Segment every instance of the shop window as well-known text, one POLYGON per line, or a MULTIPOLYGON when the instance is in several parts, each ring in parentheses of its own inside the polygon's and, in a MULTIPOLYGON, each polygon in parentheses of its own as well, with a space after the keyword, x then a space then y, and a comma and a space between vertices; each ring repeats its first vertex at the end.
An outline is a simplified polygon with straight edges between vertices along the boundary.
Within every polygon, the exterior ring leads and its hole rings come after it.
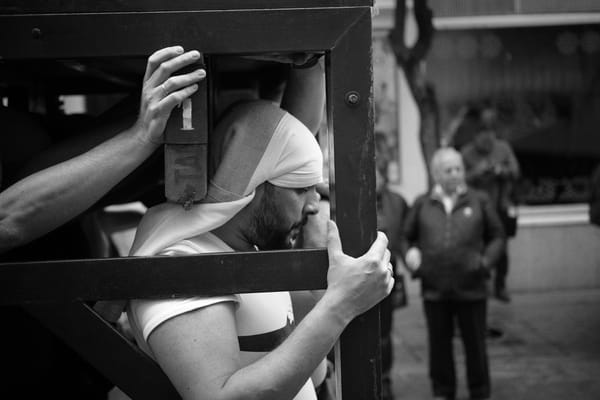
POLYGON ((561 204, 586 202, 589 195, 589 177, 594 166, 600 162, 600 27, 595 25, 535 27, 443 31, 436 32, 432 49, 427 60, 428 76, 437 93, 442 125, 448 127, 458 118, 462 120, 454 132, 445 131, 446 135, 452 135, 452 142, 459 146, 471 138, 476 125, 474 109, 491 106, 497 110, 497 134, 511 143, 521 165, 522 175, 519 192, 522 204, 561 204))

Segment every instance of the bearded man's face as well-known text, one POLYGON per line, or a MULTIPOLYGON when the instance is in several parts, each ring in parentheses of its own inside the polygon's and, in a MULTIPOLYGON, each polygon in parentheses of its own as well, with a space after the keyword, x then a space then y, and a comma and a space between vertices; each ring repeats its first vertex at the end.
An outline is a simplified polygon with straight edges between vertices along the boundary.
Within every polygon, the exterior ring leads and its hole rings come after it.
POLYGON ((308 219, 308 215, 318 213, 319 198, 315 187, 294 189, 278 187, 265 182, 261 199, 252 216, 249 232, 250 240, 261 250, 276 250, 291 249, 308 219))

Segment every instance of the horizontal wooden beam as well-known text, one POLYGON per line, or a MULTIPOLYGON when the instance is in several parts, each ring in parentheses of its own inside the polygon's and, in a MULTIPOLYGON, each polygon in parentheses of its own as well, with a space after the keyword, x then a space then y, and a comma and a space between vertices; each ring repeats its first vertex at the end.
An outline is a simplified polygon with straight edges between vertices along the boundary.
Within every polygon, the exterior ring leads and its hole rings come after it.
POLYGON ((196 49, 207 54, 248 54, 270 52, 314 51, 331 49, 348 28, 369 9, 363 7, 347 8, 250 10, 125 13, 21 15, 0 15, 0 59, 22 59, 147 56, 158 49, 178 44, 187 49, 196 49))
POLYGON ((170 257, 166 256, 113 258, 82 260, 50 261, 0 264, 0 304, 13 304, 39 302, 59 302, 140 298, 164 298, 197 295, 211 295, 255 292, 316 289, 325 288, 328 263, 327 251, 323 249, 309 249, 311 250, 217 253, 192 256, 170 257))
POLYGON ((284 8, 318 8, 372 6, 373 0, 199 0, 191 2, 187 0, 129 0, 125 1, 105 0, 86 1, 78 0, 29 0, 25 2, 21 0, 3 0, 0 5, 0 14, 28 14, 59 13, 89 13, 112 12, 145 12, 199 10, 265 9, 284 8))

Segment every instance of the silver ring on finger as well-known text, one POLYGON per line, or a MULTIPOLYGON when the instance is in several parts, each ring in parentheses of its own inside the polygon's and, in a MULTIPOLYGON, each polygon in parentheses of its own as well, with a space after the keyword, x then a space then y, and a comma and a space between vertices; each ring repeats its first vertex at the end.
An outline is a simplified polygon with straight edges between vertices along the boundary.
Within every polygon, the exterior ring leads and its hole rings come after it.
POLYGON ((160 85, 160 86, 162 93, 163 97, 166 97, 168 94, 167 90, 164 83, 160 85))

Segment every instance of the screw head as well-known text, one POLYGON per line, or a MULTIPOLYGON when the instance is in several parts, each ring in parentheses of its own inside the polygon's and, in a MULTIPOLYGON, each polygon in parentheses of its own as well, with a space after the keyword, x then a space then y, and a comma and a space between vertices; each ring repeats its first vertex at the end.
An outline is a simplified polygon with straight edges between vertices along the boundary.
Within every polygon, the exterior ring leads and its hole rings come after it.
POLYGON ((360 96, 358 92, 354 91, 353 91, 346 93, 346 97, 345 100, 347 104, 351 106, 355 106, 359 104, 360 100, 360 96))

